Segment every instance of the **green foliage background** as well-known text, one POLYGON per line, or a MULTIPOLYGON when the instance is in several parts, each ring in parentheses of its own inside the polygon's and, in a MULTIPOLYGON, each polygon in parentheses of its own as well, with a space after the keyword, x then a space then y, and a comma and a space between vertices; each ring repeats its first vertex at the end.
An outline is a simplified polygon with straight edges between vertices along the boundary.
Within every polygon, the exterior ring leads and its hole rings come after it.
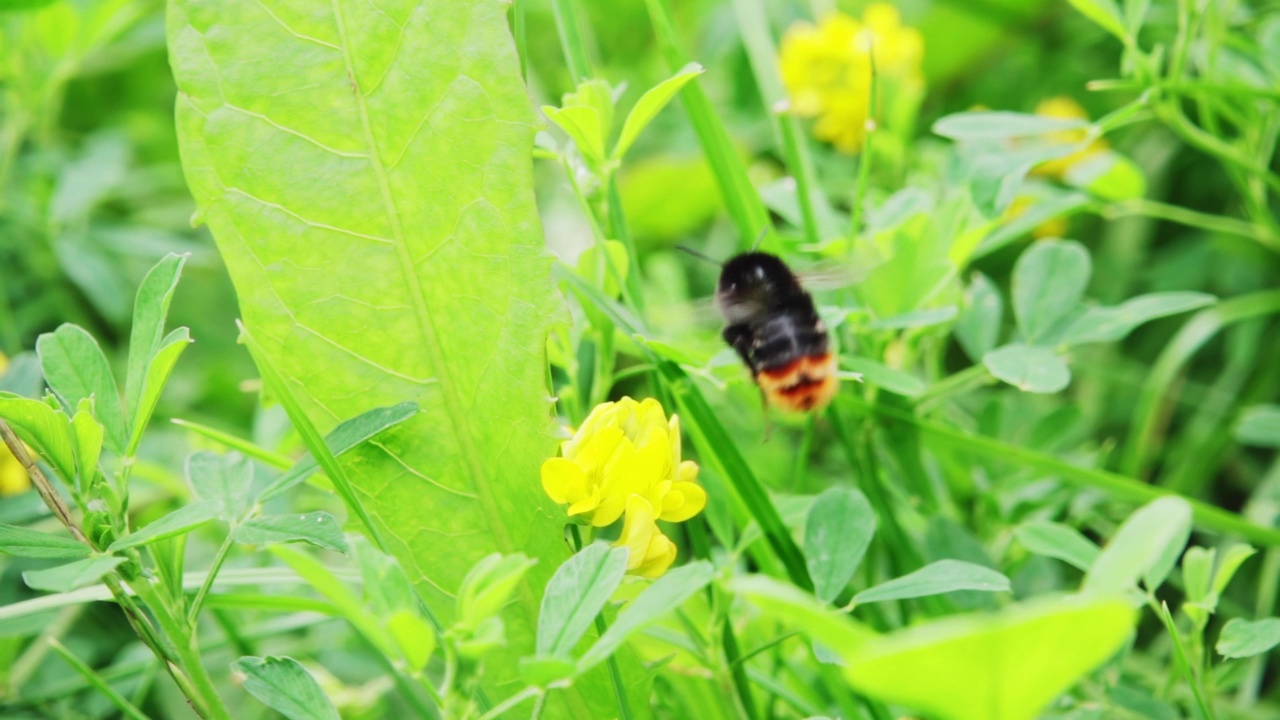
POLYGON ((0 4, 0 353, 0 414, 82 498, 98 475, 112 490, 78 515, 101 557, 70 541, 34 490, 0 497, 0 638, 0 712, 15 717, 187 716, 182 688, 134 637, 106 588, 75 588, 104 576, 129 584, 144 567, 172 607, 197 696, 205 664, 212 692, 233 714, 611 717, 989 717, 1121 718, 1274 717, 1280 480, 1280 359, 1275 147, 1280 131, 1280 13, 1253 2, 914 0, 896 6, 925 39, 923 104, 892 115, 863 154, 849 158, 808 136, 810 123, 772 111, 785 92, 774 74, 777 44, 789 26, 837 8, 859 17, 866 3, 718 1, 257 2, 41 0, 0 4), (600 597, 570 646, 533 658, 546 587, 579 541, 538 484, 538 466, 597 403, 625 395, 657 397, 684 421, 710 504, 688 527, 669 527, 685 567, 656 584, 562 585, 556 597, 600 597), (844 389, 829 415, 772 419, 705 312, 717 270, 674 249, 682 243, 718 259, 749 247, 763 231, 765 247, 803 269, 838 272, 853 286, 813 287, 841 353, 844 389), (1023 178, 1045 149, 1009 150, 1056 128, 1030 114, 1043 99, 1075 98, 1110 148, 1104 174, 1023 178), (65 447, 35 441, 49 410, 31 409, 47 382, 72 420, 65 447), (1033 680, 997 650, 1032 657, 1061 648, 1064 678, 1033 680), (628 111, 670 100, 624 151, 610 154, 628 111), (1136 626, 1124 603, 1052 600, 1081 587, 1145 601, 1136 626), (918 667, 939 675, 940 704, 903 686, 918 667), (1095 658, 1067 646, 1114 639, 1124 649, 1095 658), (256 549, 282 538, 349 553, 256 549), (493 552, 538 560, 478 567, 493 552), (477 621, 501 616, 500 646, 477 621), (283 470, 293 490, 260 494, 283 470), (601 121, 594 137, 563 118, 601 121), (188 454, 235 449, 246 461, 188 454), (365 415, 410 401, 418 412, 365 415), (967 696, 988 682, 1004 700, 967 696), (1060 239, 1032 238, 1051 220, 1060 239))

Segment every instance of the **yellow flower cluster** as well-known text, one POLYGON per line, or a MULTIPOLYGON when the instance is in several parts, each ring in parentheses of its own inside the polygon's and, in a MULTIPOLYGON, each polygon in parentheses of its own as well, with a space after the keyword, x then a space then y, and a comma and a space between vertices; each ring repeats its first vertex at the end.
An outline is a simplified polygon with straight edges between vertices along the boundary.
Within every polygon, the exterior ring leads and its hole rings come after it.
MULTIPOLYGON (((1073 166, 1093 155, 1107 150, 1109 146, 1103 138, 1097 138, 1086 147, 1070 155, 1042 163, 1033 170, 1031 174, 1062 179, 1073 166)), ((1073 98, 1065 96, 1058 96, 1042 100, 1035 109, 1035 114, 1044 117, 1075 120, 1073 119, 1089 120, 1088 114, 1073 98)), ((1088 131, 1084 128, 1075 130, 1065 130, 1049 133, 1046 137, 1052 144, 1065 145, 1080 143, 1087 137, 1088 131)))
POLYGON ((779 54, 780 73, 789 95, 792 109, 802 117, 817 118, 813 130, 816 137, 832 144, 841 152, 855 153, 862 147, 870 118, 873 63, 878 83, 887 80, 915 87, 923 86, 922 66, 923 38, 916 29, 903 26, 897 9, 888 3, 872 3, 866 7, 861 21, 838 12, 828 15, 817 25, 806 22, 795 23, 784 35, 779 54))
POLYGON ((599 404, 561 449, 561 456, 547 460, 541 468, 543 490, 557 503, 568 504, 567 514, 580 517, 596 527, 608 526, 626 513, 619 544, 629 548, 628 572, 646 577, 659 577, 676 559, 676 545, 657 528, 656 521, 681 522, 694 516, 706 506, 706 492, 695 483, 698 467, 693 461, 681 461, 681 439, 678 415, 668 421, 660 404, 651 398, 640 402, 626 396, 619 401, 599 404))

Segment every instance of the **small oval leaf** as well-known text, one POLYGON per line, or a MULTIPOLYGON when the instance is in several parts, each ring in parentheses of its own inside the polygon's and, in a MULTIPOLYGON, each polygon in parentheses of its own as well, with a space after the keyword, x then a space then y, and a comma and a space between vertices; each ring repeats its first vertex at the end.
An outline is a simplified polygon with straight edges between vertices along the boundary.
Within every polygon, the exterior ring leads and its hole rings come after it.
POLYGON ((1161 583, 1182 551, 1190 534, 1192 515, 1191 506, 1181 498, 1169 496, 1156 499, 1138 509, 1127 518, 1090 568, 1083 583, 1084 590, 1108 593, 1118 593, 1128 591, 1142 578, 1153 591, 1161 583))
POLYGON ((611 548, 607 543, 595 542, 571 557, 560 566, 548 584, 542 601, 537 630, 537 654, 545 656, 568 656, 620 583, 626 571, 628 552, 626 547, 611 548))
POLYGON ((983 362, 992 375, 1026 392, 1039 393, 1054 393, 1066 388, 1070 381, 1070 372, 1064 360, 1051 349, 1020 344, 1010 344, 987 353, 983 357, 983 362))
POLYGON ((142 545, 189 532, 197 527, 218 518, 221 510, 221 502, 204 500, 180 508, 150 523, 139 530, 112 543, 108 549, 113 552, 142 545))
POLYGON ((1045 521, 1031 521, 1014 529, 1014 535, 1020 543, 1030 551, 1036 554, 1061 560, 1079 569, 1087 571, 1092 565, 1100 553, 1100 548, 1074 528, 1060 523, 1045 521))
POLYGON ((265 704, 291 720, 340 720, 340 716, 317 682, 300 663, 289 657, 271 657, 263 658, 248 656, 241 658, 232 664, 232 670, 244 674, 245 678, 243 685, 246 691, 265 704))
POLYGON ((609 657, 634 633, 672 611, 711 582, 717 571, 708 561, 697 561, 670 571, 657 579, 618 614, 614 622, 578 662, 578 673, 583 673, 609 657))
POLYGON ((846 586, 861 562, 876 530, 877 518, 866 497, 857 489, 833 487, 817 496, 810 508, 805 525, 804 551, 810 575, 814 582, 816 596, 824 602, 831 603, 846 586))
POLYGON ((12 525, 0 524, 0 552, 21 557, 39 558, 72 559, 84 557, 90 554, 89 547, 71 538, 50 534, 12 525))
POLYGON ((306 542, 314 546, 343 553, 347 552, 348 546, 338 521, 327 512, 321 511, 303 514, 289 514, 265 516, 253 518, 236 527, 233 538, 239 543, 259 546, 293 542, 306 542))
POLYGON ((853 599, 856 604, 928 596, 963 590, 997 592, 1008 592, 1011 588, 1009 579, 997 571, 972 563, 949 559, 935 562, 907 575, 886 582, 859 593, 853 599))
POLYGON ((126 561, 124 557, 114 557, 98 556, 48 569, 23 572, 23 578, 27 585, 34 589, 52 592, 67 592, 97 581, 101 577, 126 561))
POLYGON ((1021 333, 1026 343, 1033 344, 1049 338, 1062 322, 1077 311, 1091 274, 1091 261, 1087 250, 1078 241, 1050 241, 1036 242, 1020 256, 1015 265, 1012 284, 1013 310, 1021 333))

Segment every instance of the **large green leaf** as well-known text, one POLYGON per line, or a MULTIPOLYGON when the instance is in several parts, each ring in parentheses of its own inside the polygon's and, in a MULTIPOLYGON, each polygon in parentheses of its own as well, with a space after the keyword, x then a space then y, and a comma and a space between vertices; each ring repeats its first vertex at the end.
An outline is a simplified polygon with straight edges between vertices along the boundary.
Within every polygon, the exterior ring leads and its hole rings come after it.
MULTIPOLYGON (((374 407, 414 400, 424 411, 342 457, 346 472, 387 542, 438 617, 450 620, 455 592, 468 569, 487 554, 521 552, 540 561, 527 575, 504 614, 508 647, 487 664, 486 678, 498 687, 515 678, 515 657, 531 653, 540 590, 568 553, 562 539, 563 512, 540 491, 538 465, 555 451, 543 356, 545 336, 562 308, 551 282, 532 190, 533 119, 502 4, 425 1, 286 3, 276 0, 231 0, 216 5, 176 0, 168 6, 170 57, 177 81, 180 146, 187 180, 236 284, 245 326, 320 432, 374 407)), ((600 717, 613 704, 602 672, 552 696, 548 716, 600 717)))
POLYGON ((1132 631, 1135 614, 1124 602, 1110 598, 1049 597, 988 614, 964 615, 933 621, 870 640, 849 650, 837 648, 845 662, 844 672, 852 686, 872 697, 917 709, 941 720, 1032 720, 1055 697, 1113 654, 1132 631))

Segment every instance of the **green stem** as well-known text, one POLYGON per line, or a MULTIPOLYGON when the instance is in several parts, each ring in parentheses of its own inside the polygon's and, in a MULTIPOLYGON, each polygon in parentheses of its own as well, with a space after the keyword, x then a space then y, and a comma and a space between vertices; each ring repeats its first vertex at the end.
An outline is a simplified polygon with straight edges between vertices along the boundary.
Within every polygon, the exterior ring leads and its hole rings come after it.
POLYGON ((807 420, 800 444, 796 452, 792 475, 791 488, 792 492, 801 492, 805 478, 814 438, 816 426, 816 415, 810 415, 807 420))
POLYGON ((860 438, 855 438, 834 405, 828 409, 827 417, 838 439, 856 478, 855 483, 866 495, 884 528, 882 545, 887 552, 892 565, 891 569, 893 576, 900 576, 921 566, 913 545, 899 523, 890 501, 881 484, 874 456, 875 449, 870 437, 871 428, 867 427, 860 438))
POLYGON ((732 684, 745 717, 750 720, 754 720, 759 717, 751 691, 746 672, 746 668, 741 658, 736 638, 732 628, 732 622, 728 611, 724 609, 721 624, 722 645, 732 684))
MULTIPOLYGON (((738 231, 740 246, 749 248, 761 232, 771 229, 769 215, 747 173, 746 168, 715 107, 695 79, 682 90, 680 97, 710 164, 728 211, 738 231)), ((680 39, 664 0, 645 0, 658 43, 666 58, 668 69, 672 71, 687 64, 689 60, 680 46, 680 39)))
POLYGON ((822 240, 814 198, 820 198, 812 158, 798 119, 788 110, 789 98, 778 71, 778 59, 767 10, 764 0, 734 0, 733 4, 737 21, 766 114, 769 118, 774 135, 783 151, 788 170, 796 183, 796 193, 808 242, 815 245, 822 240))
POLYGON ((859 156, 858 172, 851 209, 850 224, 850 234, 846 251, 848 257, 852 260, 856 246, 856 241, 861 232, 862 218, 866 192, 869 181, 875 133, 875 129, 868 129, 865 138, 863 147, 859 156))
POLYGON ((531 698, 537 698, 534 713, 534 718, 539 711, 537 706, 543 702, 546 694, 542 689, 534 687, 528 687, 520 692, 495 706, 481 716, 478 720, 495 720, 507 712, 531 698))
POLYGON ((233 534, 235 530, 234 524, 229 530, 226 537, 218 549, 216 553, 204 582, 190 603, 186 621, 189 628, 194 632, 196 628, 200 611, 207 596, 233 544, 233 534))
POLYGON ((863 145, 859 157, 858 174, 852 201, 850 221, 850 231, 846 253, 847 257, 852 260, 855 250, 857 240, 861 232, 863 208, 870 177, 870 169, 873 157, 874 142, 878 125, 877 121, 878 79, 875 64, 873 47, 869 55, 871 62, 871 72, 869 92, 869 113, 865 121, 866 125, 863 145))
POLYGON ((1159 90, 1181 94, 1233 94, 1248 98, 1259 98, 1280 101, 1280 91, 1269 88, 1194 80, 1167 81, 1151 84, 1125 79, 1101 79, 1088 82, 1085 87, 1091 91, 1124 91, 1141 92, 1153 86, 1159 90))
POLYGON ((711 462, 721 477, 725 479, 759 525, 771 547, 782 562, 792 583, 804 590, 812 591, 813 587, 803 555, 783 522, 766 489, 756 476, 698 389, 679 367, 670 361, 662 360, 659 364, 659 372, 680 409, 681 416, 702 458, 711 462))
POLYGON ((202 424, 182 419, 175 418, 170 421, 174 424, 192 431, 204 437, 215 441, 229 448, 240 452, 248 457, 259 461, 266 465, 283 470, 293 467, 297 461, 287 456, 282 455, 260 447, 251 441, 226 433, 202 424))
POLYGON ((791 176, 795 183, 796 200, 800 208, 807 243, 817 246, 821 241, 821 234, 813 201, 812 172, 808 155, 802 148, 803 140, 798 120, 791 111, 780 112, 778 123, 782 137, 784 154, 791 176))
MULTIPOLYGON (((621 672, 616 659, 615 655, 611 654, 606 661, 607 668, 619 713, 620 720, 631 720, 632 716, 621 672)), ((578 524, 571 524, 569 528, 575 552, 579 551, 585 546, 578 524)), ((598 613, 593 621, 599 637, 603 636, 607 629, 607 624, 602 613, 598 613)))
POLYGON ((552 0, 552 8, 559 36, 560 36, 567 66, 572 80, 575 85, 590 78, 590 61, 582 35, 581 27, 573 4, 574 0, 552 0))
POLYGON ((1152 448, 1165 396, 1182 370, 1195 354, 1223 328, 1239 322, 1280 312, 1280 290, 1269 290, 1241 296, 1227 300, 1194 315, 1165 347, 1150 370, 1135 407, 1130 425, 1132 433, 1121 460, 1120 469, 1124 474, 1135 477, 1144 475, 1153 452, 1152 448))
POLYGON ((638 313, 643 314, 645 309, 645 302, 639 257, 625 219, 620 194, 615 176, 611 173, 606 181, 607 189, 607 225, 612 237, 622 243, 628 254, 629 270, 626 279, 632 306, 638 313))
MULTIPOLYGON (((618 708, 620 720, 631 720, 632 716, 623 679, 615 657, 611 655, 606 662, 608 672, 618 708)), ((602 614, 598 614, 593 621, 599 637, 603 636, 607 629, 607 624, 602 614)))
MULTIPOLYGON (((1276 610, 1277 590, 1280 586, 1280 548, 1271 548, 1265 553, 1258 581, 1258 592, 1254 615, 1259 618, 1271 616, 1276 610)), ((1245 678, 1242 682, 1237 695, 1237 704, 1248 707, 1256 704, 1265 674, 1269 653, 1262 653, 1251 659, 1245 678)))
POLYGON ((145 577, 129 584, 134 592, 149 608, 172 645, 183 674, 190 683, 188 696, 199 713, 207 720, 230 720, 230 716, 205 668, 195 638, 171 611, 164 600, 145 577))
POLYGON ((1102 208, 1102 215, 1109 220, 1130 215, 1140 215, 1178 223, 1216 233, 1235 235, 1255 240, 1273 250, 1280 250, 1280 239, 1266 228, 1253 223, 1213 214, 1205 213, 1166 203, 1139 198, 1118 203, 1102 208))
POLYGON ((931 385, 927 391, 915 399, 916 411, 924 414, 934 409, 946 400, 990 384, 995 380, 983 364, 977 364, 953 374, 931 385))
POLYGON ((1209 720, 1217 720, 1212 708, 1211 700, 1203 689, 1201 680, 1186 653, 1180 634, 1166 605, 1161 603, 1157 608, 1157 614, 1164 624, 1171 638, 1177 667, 1184 677, 1192 692, 1198 707, 1204 719, 1209 720))
POLYGON ((1157 116, 1180 137, 1190 145, 1246 172, 1259 178, 1274 191, 1280 192, 1280 179, 1265 166, 1257 164, 1254 160, 1224 141, 1203 130, 1191 122, 1177 105, 1172 103, 1162 103, 1156 107, 1157 116))
POLYGON ((575 173, 567 158, 561 157, 561 163, 573 193, 587 218, 597 250, 604 265, 605 270, 621 290, 624 302, 629 307, 633 308, 637 307, 635 300, 631 295, 630 288, 608 252, 606 236, 595 213, 594 209, 577 181, 575 173))
POLYGON ((136 720, 151 720, 125 697, 119 693, 96 672, 57 640, 50 638, 49 645, 53 650, 91 685, 110 700, 124 716, 136 720))

